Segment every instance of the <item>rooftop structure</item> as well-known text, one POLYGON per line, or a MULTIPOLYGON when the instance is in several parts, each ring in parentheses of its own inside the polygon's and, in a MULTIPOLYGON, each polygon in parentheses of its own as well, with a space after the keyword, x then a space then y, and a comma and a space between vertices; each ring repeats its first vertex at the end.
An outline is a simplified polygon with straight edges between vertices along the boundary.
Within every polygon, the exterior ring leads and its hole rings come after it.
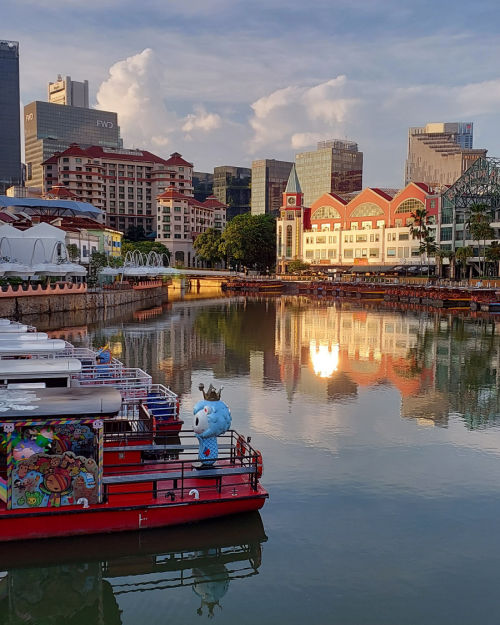
POLYGON ((49 82, 48 87, 48 103, 67 105, 76 107, 89 108, 89 89, 88 80, 81 82, 73 81, 69 75, 63 78, 60 74, 55 82, 49 82))

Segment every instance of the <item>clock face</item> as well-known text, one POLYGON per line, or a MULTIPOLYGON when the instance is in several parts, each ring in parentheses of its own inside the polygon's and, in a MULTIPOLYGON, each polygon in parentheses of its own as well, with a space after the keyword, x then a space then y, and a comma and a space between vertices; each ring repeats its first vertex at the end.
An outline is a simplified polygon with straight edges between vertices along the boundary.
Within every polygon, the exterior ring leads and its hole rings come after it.
POLYGON ((296 200, 295 197, 289 197, 287 200, 287 204, 291 206, 295 205, 296 200))

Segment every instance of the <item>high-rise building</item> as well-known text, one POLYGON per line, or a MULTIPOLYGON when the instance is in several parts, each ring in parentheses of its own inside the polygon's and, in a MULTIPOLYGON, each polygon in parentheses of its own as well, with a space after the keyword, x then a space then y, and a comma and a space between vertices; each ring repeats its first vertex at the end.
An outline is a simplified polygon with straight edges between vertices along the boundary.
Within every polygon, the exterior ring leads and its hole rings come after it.
POLYGON ((20 129, 20 104, 19 81, 19 42, 0 40, 0 73, 2 84, 0 91, 0 194, 5 194, 6 189, 13 185, 20 185, 22 180, 20 129))
POLYGON ((304 194, 304 203, 309 206, 324 193, 349 193, 362 190, 363 158, 363 153, 359 151, 357 143, 345 140, 331 140, 318 142, 316 151, 300 153, 296 155, 297 174, 304 194))
POLYGON ((27 169, 26 180, 29 186, 42 187, 43 181, 43 172, 42 163, 52 156, 55 152, 64 152, 73 142, 83 148, 94 146, 113 148, 117 149, 122 147, 117 117, 117 113, 93 109, 36 101, 25 106, 24 112, 25 156, 27 169))
POLYGON ((89 90, 88 79, 82 82, 72 81, 70 75, 63 78, 60 74, 56 82, 49 82, 48 87, 48 102, 50 103, 66 105, 85 108, 89 108, 89 90))
POLYGON ((179 196, 192 197, 192 164, 184 160, 179 153, 174 153, 167 160, 144 150, 131 150, 93 146, 86 148, 73 144, 68 149, 49 158, 43 163, 44 175, 44 189, 46 194, 54 187, 62 186, 80 199, 91 203, 105 212, 106 225, 124 232, 134 228, 142 227, 146 235, 154 235, 157 230, 157 218, 156 197, 168 188, 174 188, 179 196))
POLYGON ((236 216, 250 211, 250 198, 251 192, 250 185, 252 172, 249 168, 230 166, 218 166, 214 168, 213 187, 213 194, 222 204, 227 205, 227 219, 229 220, 236 216))
POLYGON ((211 196, 213 193, 213 187, 214 177, 213 173, 201 172, 193 172, 193 194, 196 200, 201 202, 205 201, 207 197, 211 196))
POLYGON ((423 127, 413 127, 408 130, 408 153, 405 170, 405 184, 412 182, 423 182, 432 186, 443 186, 453 184, 476 159, 486 154, 486 149, 473 149, 473 122, 440 122, 438 123, 430 123, 423 127))
POLYGON ((251 211, 252 215, 265 214, 271 214, 277 217, 281 205, 282 195, 287 183, 293 164, 294 163, 270 159, 252 161, 251 180, 251 211))

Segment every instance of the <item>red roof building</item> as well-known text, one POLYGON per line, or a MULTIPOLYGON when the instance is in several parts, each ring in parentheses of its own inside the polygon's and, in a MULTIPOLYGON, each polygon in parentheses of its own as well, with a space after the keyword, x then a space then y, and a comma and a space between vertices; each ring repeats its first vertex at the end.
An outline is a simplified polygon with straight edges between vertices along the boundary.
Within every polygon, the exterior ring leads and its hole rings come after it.
POLYGON ((204 202, 200 202, 193 197, 188 197, 180 193, 173 185, 157 196, 157 210, 158 230, 156 240, 167 246, 171 253, 173 262, 177 264, 190 267, 202 264, 197 258, 193 243, 197 236, 210 228, 214 228, 222 232, 226 224, 226 212, 227 206, 219 202, 215 197, 211 196, 204 202))
POLYGON ((109 227, 125 232, 132 227, 142 227, 147 235, 154 235, 157 230, 156 213, 156 197, 165 191, 168 187, 173 186, 182 197, 193 197, 192 175, 193 165, 184 160, 178 152, 173 153, 169 159, 164 159, 146 150, 132 150, 95 146, 84 148, 72 143, 65 151, 55 154, 43 163, 44 177, 44 192, 46 197, 69 197, 64 192, 71 194, 72 198, 88 202, 104 211, 106 223, 109 227))

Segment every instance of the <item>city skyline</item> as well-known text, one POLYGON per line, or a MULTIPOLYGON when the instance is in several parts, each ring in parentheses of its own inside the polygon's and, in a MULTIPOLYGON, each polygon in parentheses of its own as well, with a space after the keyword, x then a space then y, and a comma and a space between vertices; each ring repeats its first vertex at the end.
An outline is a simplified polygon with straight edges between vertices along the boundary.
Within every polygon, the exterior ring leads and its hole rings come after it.
POLYGON ((148 149, 163 156, 178 150, 201 171, 210 171, 217 165, 249 166, 252 160, 270 158, 292 161, 296 153, 313 149, 317 141, 334 138, 355 140, 365 155, 364 185, 402 186, 408 128, 444 119, 475 122, 475 146, 487 148, 490 155, 500 154, 500 75, 492 61, 500 50, 495 31, 498 4, 487 0, 475 5, 445 0, 437 5, 424 0, 403 3, 387 0, 377 3, 315 0, 307 5, 279 0, 255 1, 250 12, 247 5, 220 0, 183 4, 147 0, 139 6, 129 1, 91 1, 81 8, 61 1, 17 3, 7 0, 2 13, 8 26, 1 37, 20 42, 21 102, 46 99, 47 84, 56 74, 71 75, 76 80, 89 80, 91 106, 118 112, 125 146, 148 149), (59 32, 57 38, 47 37, 56 20, 59 32))

